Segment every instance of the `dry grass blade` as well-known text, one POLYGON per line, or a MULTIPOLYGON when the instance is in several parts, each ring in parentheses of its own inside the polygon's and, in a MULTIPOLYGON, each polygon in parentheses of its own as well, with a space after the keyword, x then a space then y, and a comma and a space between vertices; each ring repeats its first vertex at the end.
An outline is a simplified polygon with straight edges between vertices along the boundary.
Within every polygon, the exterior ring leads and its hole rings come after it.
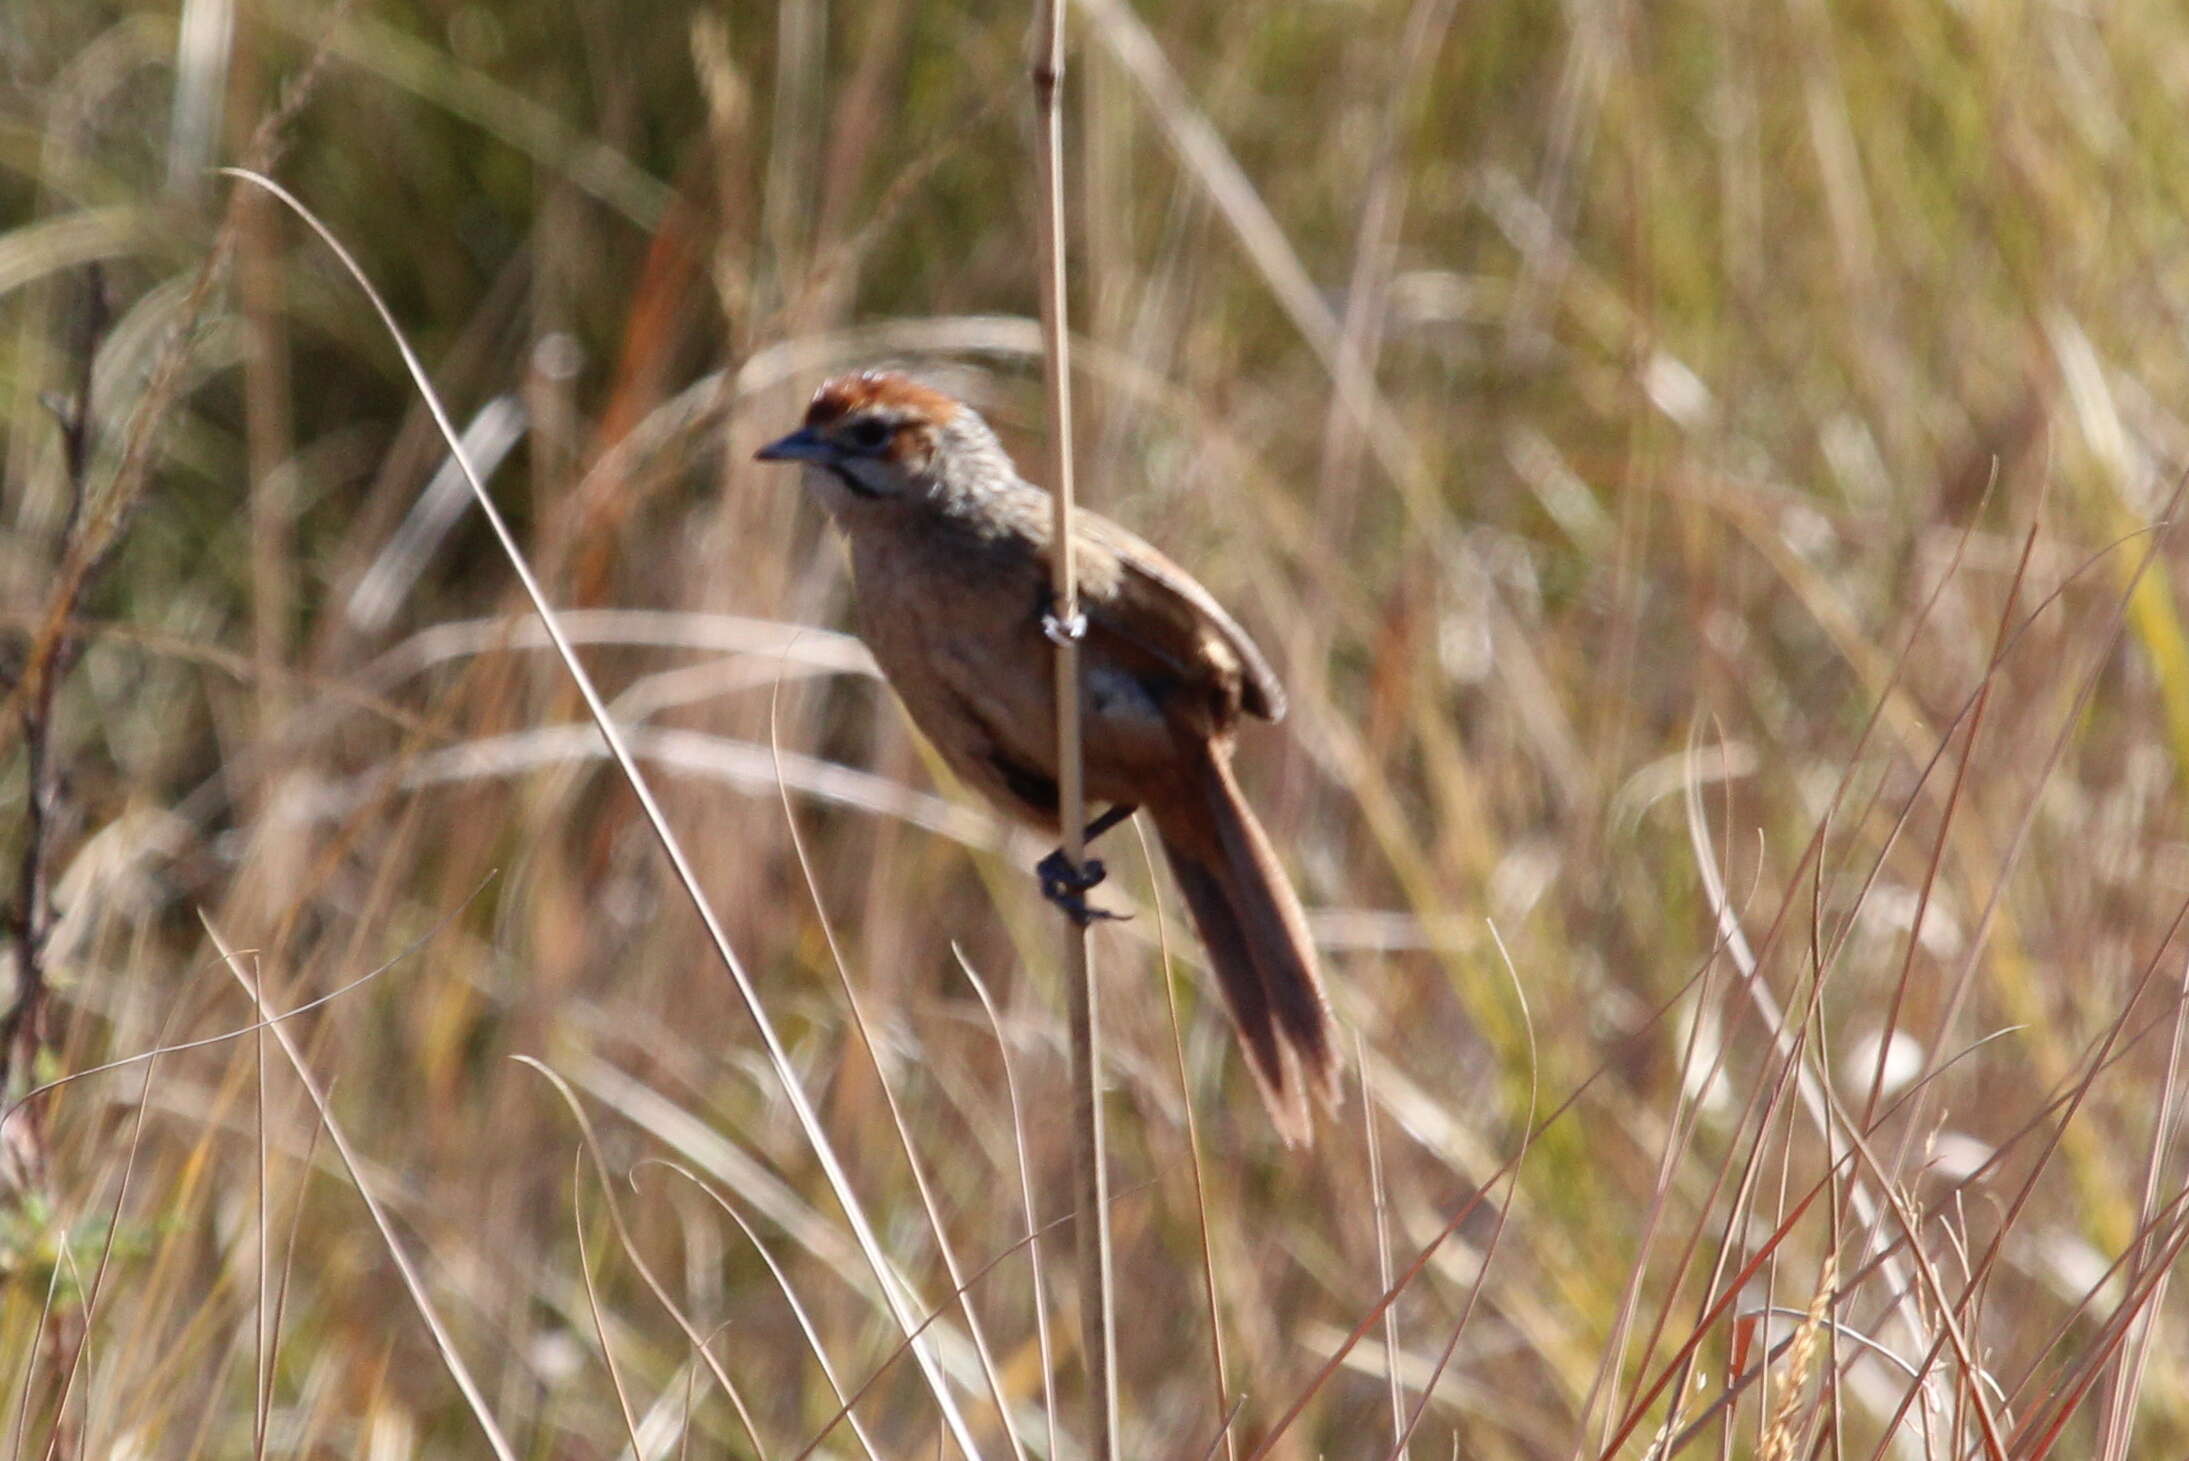
MULTIPOLYGON (((913 1177, 929 1233, 943 1259, 952 1287, 963 1293, 964 1281, 961 1265, 927 1173, 844 958, 790 798, 788 782, 781 777, 780 689, 770 703, 770 750, 777 759, 777 788, 786 826, 805 887, 814 908, 851 1022, 881 1091, 900 1150, 913 1177)), ((1024 1461, 1024 1449, 976 1308, 967 1297, 962 1304, 966 1327, 1005 1437, 1014 1456, 1024 1461)))
MULTIPOLYGON (((273 1298, 273 1308, 267 1327, 266 1347, 270 1361, 279 1357, 282 1328, 291 1287, 299 1238, 302 1232, 307 1193, 305 1185, 300 1181, 291 1214, 289 1228, 284 1245, 282 1265, 273 1298)), ((313 1171, 324 1124, 314 1121, 306 1150, 298 1164, 298 1172, 308 1174, 313 1171)), ((270 1362, 266 1391, 257 1408, 269 1418, 266 1429, 270 1430, 273 1387, 276 1367, 270 1362)), ((254 1461, 264 1461, 262 1450, 254 1454, 254 1461)))
MULTIPOLYGON (((2075 691, 2035 770, 2037 787, 2050 783, 2066 756, 2075 733, 2128 626, 2140 590, 2166 547, 2164 528, 2174 523, 2189 488, 2189 469, 2178 475, 2139 556, 2123 573, 2125 581, 2095 637, 2098 645, 2087 670, 2075 681, 2075 691)), ((1959 1019, 1974 984, 1979 953, 2002 910, 2010 874, 2023 857, 2038 817, 2040 799, 2033 795, 2026 799, 2008 841, 1996 858, 1996 880, 1982 906, 1953 979, 1943 1010, 1935 1021, 1933 1048, 1937 1048, 1959 1019)), ((1902 1164, 1897 1160, 1888 1171, 1898 1173, 1902 1164)))
MULTIPOLYGON (((1286 1409, 1249 1457, 1249 1461, 1262 1461, 1273 1454, 1282 1437, 1301 1416, 1318 1391, 1335 1375, 1354 1346, 1380 1325, 1383 1313, 1427 1268, 1439 1249, 1489 1200, 1492 1188, 1499 1182, 1510 1181, 1516 1172, 1517 1153, 1454 1210, 1435 1236, 1417 1254, 1395 1282, 1357 1322, 1338 1347, 1286 1409)), ((1530 1133, 1529 1141, 1540 1135, 1541 1127, 1530 1133)))
MULTIPOLYGON (((472 900, 468 900, 387 961, 290 1010, 262 1017, 243 1027, 180 1042, 155 1044, 152 1048, 81 1069, 32 1088, 0 1112, 0 1127, 30 1104, 59 1089, 94 1076, 172 1055, 215 1046, 261 1032, 345 997, 404 963, 437 938, 472 900)), ((471 896, 475 899, 488 885, 483 881, 471 896)), ((225 955, 216 962, 226 963, 225 955)))
MULTIPOLYGON (((44 1454, 48 1461, 63 1452, 68 1403, 87 1356, 90 1339, 126 1207, 126 1202, 142 1147, 157 1065, 156 1058, 147 1058, 122 1167, 94 1275, 88 1286, 76 1274, 76 1286, 83 1295, 79 1334, 54 1403, 54 1416, 44 1454)), ((57 1283, 64 1266, 73 1266, 73 1254, 64 1240, 51 1278, 57 1283)), ((171 1006, 160 1028, 160 1043, 164 1045, 176 1010, 171 1006)), ((89 1437, 88 1417, 71 1450, 80 1449, 89 1437)), ((15 1445, 20 1454, 22 1418, 19 1414, 15 1445)), ((50 1283, 44 1305, 50 1313, 54 1293, 50 1283)), ((26 1371, 24 1407, 27 1413, 29 1375, 26 1371)))
POLYGON ((1850 1118, 1834 1101, 1834 1111, 1843 1124, 1842 1136, 1853 1154, 1884 1190, 1888 1207, 1907 1239, 1906 1249, 1930 1301, 1930 1312, 1936 1316, 1942 1341, 1953 1352, 1962 1377, 1975 1377, 1976 1384, 1964 1387, 1981 1433, 1985 1454, 1993 1461, 2004 1461, 2007 1453, 1999 1418, 1985 1389, 1988 1377, 1976 1359, 1978 1351, 1968 1335, 1962 1309, 1947 1292, 1944 1281, 1921 1242, 1922 1222, 1898 1188, 1889 1185, 1887 1174, 1850 1118))
MULTIPOLYGON (((926 1330, 947 1314, 963 1297, 964 1292, 977 1285, 1001 1264, 1043 1235, 1080 1218, 1078 1213, 1067 1213, 1049 1222, 1037 1232, 1031 1232, 1010 1243, 969 1274, 965 1289, 948 1296, 944 1303, 929 1312, 915 1327, 914 1333, 897 1343, 869 1377, 790 1461, 807 1461, 851 1412, 926 1330)), ((1132 1189, 1113 1195, 1113 1200, 1128 1195, 1132 1189)))
MULTIPOLYGON (((1230 1399, 1223 1320, 1198 1119, 1194 1110, 1192 1083, 1185 1053, 1184 1029, 1179 1010, 1167 921, 1159 895, 1152 900, 1157 938, 1157 968, 1162 979, 1173 1060, 1177 1073, 1193 1195, 1200 1262, 1202 1297, 1209 1324, 1211 1376, 1218 1415, 1235 1417, 1239 1406, 1230 1399)), ((1134 830, 1151 886, 1158 886, 1156 868, 1144 825, 1135 821, 1134 830)), ((1227 1458, 1236 1459, 1236 1439, 1228 1418, 1221 1428, 1219 1439, 1227 1458)), ((1390 1288, 1387 1251, 1378 1269, 1383 1288, 1390 1288)), ((1362 1064, 1364 1087, 1364 1121, 1372 1109, 1365 1090, 1366 1066, 1362 1064)))
MULTIPOLYGON (((574 135, 565 119, 517 90, 457 61, 376 16, 348 17, 333 34, 333 46, 342 57, 359 68, 429 98, 537 160, 545 171, 562 174, 603 204, 648 227, 656 223, 673 203, 668 185, 640 169, 613 147, 574 135)), ((293 14, 277 9, 270 17, 276 24, 295 25, 293 14)))
MULTIPOLYGON (((1681 1044, 1676 1101, 1661 1144, 1647 1207, 1636 1233, 1636 1253, 1614 1313, 1610 1342, 1606 1345, 1580 1410, 1584 1419, 1593 1416, 1600 1396, 1607 1401, 1602 1429, 1606 1434, 1620 1412, 1615 1382, 1625 1360, 1629 1335, 1643 1292, 1650 1251, 1660 1227, 1682 1155, 1694 1137, 1705 1099, 1720 1077, 1725 1054, 1712 1016, 1716 991, 1711 975, 1721 962, 1714 956, 1704 964, 1695 986, 1694 1003, 1681 1044)), ((1666 1284, 1668 1295, 1680 1292, 1705 1232, 1700 1221, 1693 1228, 1666 1284)), ((1646 1369, 1673 1311, 1668 1299, 1645 1340, 1636 1371, 1646 1369)), ((1681 787, 1695 784, 1696 732, 1691 729, 1681 787)), ((1712 1175, 1705 1212, 1720 1190, 1732 1159, 1731 1153, 1712 1175)), ((1585 1426, 1576 1428, 1572 1461, 1580 1461, 1589 1444, 1585 1426)), ((1708 1291, 1714 1291, 1730 1248, 1722 1251, 1708 1291)), ((1686 1394, 1685 1382, 1674 1380, 1675 1401, 1686 1394)), ((1748 1095, 1751 1107, 1763 1088, 1760 1081, 1748 1095)))
MULTIPOLYGON (((1777 1128, 1781 1118, 1792 1121, 1788 1100, 1797 1072, 1805 1069, 1817 1023, 1822 984, 1811 969, 1802 1022, 1782 1059, 1761 1061, 1742 1106, 1726 1125, 1733 1137, 1711 1177, 1708 1192, 1667 1284, 1668 1294, 1679 1294, 1710 1229, 1709 1217, 1736 1166, 1738 1171, 1717 1237, 1715 1256, 1697 1304, 1720 1292, 1728 1267, 1738 1260, 1768 1156, 1793 1151, 1790 1134, 1777 1128), (1742 1140, 1753 1124, 1743 1156, 1742 1140)), ((1681 1088, 1690 1098, 1686 1130, 1673 1133, 1676 1140, 1693 1140, 1710 1091, 1724 1078, 1729 1054, 1723 1031, 1714 1031, 1707 1065, 1699 1071, 1693 1062, 1708 1002, 1698 999, 1698 1018, 1690 1025, 1688 1050, 1682 1061, 1681 1088)), ((1678 1429, 1680 1407, 1694 1394, 1685 1364, 1675 1368, 1669 1389, 1674 1399, 1659 1437, 1678 1429)), ((1672 1315, 1669 1299, 1651 1329, 1637 1369, 1647 1369, 1672 1315)), ((1653 1209, 1644 1233, 1654 1232, 1658 1213, 1653 1209)), ((1771 1220, 1783 1215, 1784 1190, 1779 1193, 1780 1211, 1771 1220)), ((1669 1180, 1669 1167, 1661 1169, 1660 1181, 1669 1180)), ((1836 1155, 1828 1170, 1838 1171, 1836 1155)))
MULTIPOLYGON (((686 1180, 711 1200, 733 1221, 769 1269, 839 1406, 847 1403, 841 1383, 819 1335, 787 1274, 750 1224, 725 1196, 696 1173, 679 1163, 658 1159, 650 1159, 641 1165, 656 1165, 686 1180)), ((875 1445, 855 1411, 846 1410, 846 1420, 868 1461, 878 1461, 875 1445)))
MULTIPOLYGON (((268 190, 299 216, 335 255, 369 301, 399 351, 408 371, 501 547, 648 822, 762 1040, 767 1055, 807 1141, 842 1208, 888 1308, 909 1337, 912 1320, 898 1278, 882 1252, 879 1241, 749 977, 735 953, 685 853, 586 670, 577 657, 511 531, 464 456, 460 440, 423 367, 385 303, 346 248, 307 207, 273 180, 238 169, 223 169, 248 184, 268 190)), ((952 1434, 970 1458, 979 1454, 934 1356, 924 1346, 913 1345, 914 1356, 952 1434)))
POLYGON ((2038 541, 2038 524, 2033 518, 2024 540, 2021 557, 2002 604, 1991 659, 1977 687, 1955 769, 1939 819, 1937 833, 1910 922, 1901 968, 1882 1026, 1876 1036, 1878 1055, 1861 1116, 1862 1125, 1870 1125, 1884 1086, 1888 1052, 1899 1027, 1902 1004, 1913 973, 1925 918, 1936 894, 1939 873, 1944 864, 1947 841, 1954 828, 1954 815, 1961 802, 1984 724, 1984 717, 2003 657, 2011 646, 2015 611, 2023 579, 2038 541))
MULTIPOLYGON (((22 1455, 32 1406, 33 1381, 37 1373, 41 1347, 33 1344, 27 1348, 22 1381, 17 1398, 18 1412, 12 1434, 10 1455, 13 1461, 18 1461, 22 1455)), ((44 1331, 53 1313, 64 1267, 56 1262, 51 1267, 40 1307, 38 1329, 44 1331)))
MULTIPOLYGON (((1355 1065, 1360 1077, 1364 1147, 1367 1155, 1371 1209, 1373 1213, 1378 1282, 1383 1291, 1391 1289, 1392 1271, 1388 1199, 1376 1114, 1377 1110, 1365 1043, 1357 1028, 1354 1032, 1355 1065)), ((1393 1461, 1406 1461, 1405 1441, 1409 1432, 1399 1373, 1400 1351, 1396 1305, 1387 1306, 1383 1318, 1386 1388, 1392 1426, 1393 1461)))
POLYGON ((267 1119, 267 1070, 264 1031, 253 1034, 253 1123, 255 1130, 255 1198, 256 1202, 254 1242, 256 1264, 253 1299, 253 1456, 261 1459, 266 1451, 272 1388, 273 1353, 271 1344, 272 1300, 270 1185, 267 1119))
POLYGON ((1041 1365, 1047 1448, 1044 1456, 1058 1457, 1058 1419, 1054 1385, 1055 1363, 1039 1238, 1041 1226, 1033 1182, 1033 1163, 1028 1151, 1025 1115, 1014 1062, 999 1012, 985 983, 962 952, 954 944, 952 952, 956 962, 976 992, 993 1033, 1004 1074, 1014 1145, 1024 1226, 1031 1236, 1028 1243, 1029 1273, 1041 1365))
MULTIPOLYGON (((721 782, 753 795, 772 795, 787 786, 812 799, 899 820, 979 850, 1010 846, 1009 837, 990 816, 853 767, 796 753, 771 754, 767 747, 680 728, 635 725, 623 733, 623 743, 634 757, 694 777, 721 782)), ((439 751, 410 755, 401 764, 325 788, 301 807, 314 818, 350 814, 393 784, 409 791, 447 784, 513 777, 539 768, 613 758, 588 727, 564 725, 544 727, 466 742, 439 751)))
POLYGON ((1521 1173, 1532 1146, 1540 1073, 1533 1020, 1522 981, 1503 938, 1494 923, 1489 927, 1519 1006, 1522 1026, 1527 1035, 1529 1059, 1529 1100, 1520 1128, 1524 1135, 1520 1149, 1513 1156, 1504 1196, 1459 1316, 1452 1325, 1445 1344, 1421 1389, 1421 1395, 1386 1456, 1386 1461, 1403 1461, 1408 1443, 1422 1421, 1490 1279, 1490 1272, 1519 1191, 1521 1173))
POLYGON ((582 1179, 584 1151, 582 1146, 573 1151, 572 1172, 572 1216, 580 1273, 601 1359, 607 1371, 634 1458, 646 1455, 640 1439, 640 1427, 615 1358, 606 1322, 601 1310, 584 1233, 582 1179))
MULTIPOLYGON (((1509 1157, 1477 1181, 1474 1193, 1457 1205, 1377 1302, 1362 1316, 1296 1396, 1248 1460, 1259 1461, 1270 1454, 1289 1428, 1300 1419, 1317 1393, 1338 1373, 1350 1353, 1381 1321, 1382 1312, 1424 1272, 1446 1242, 1486 1203, 1496 1184, 1513 1176, 1518 1156, 1509 1157)), ((1614 1068, 1608 1060, 1586 1074, 1524 1138, 1523 1152, 1574 1110, 1614 1068)), ((1713 948, 1687 979, 1637 1025, 1633 1038, 1657 1029, 1669 1014, 1685 1000, 1723 952, 1722 944, 1713 948)), ((1607 1457, 1616 1452, 1616 1441, 1602 1450, 1607 1457)), ((1687 1355, 1700 1340, 1699 1334, 1682 1353, 1687 1355)))
POLYGON ((608 1169, 588 1114, 569 1083, 557 1072, 539 1060, 519 1055, 516 1060, 545 1078, 565 1104, 578 1127, 583 1151, 591 1157, 597 1178, 613 1226, 629 1260, 652 1295, 684 1335, 721 1385, 755 1451, 764 1458, 769 1454, 740 1391, 711 1352, 707 1339, 674 1301, 634 1244, 610 1181, 608 1169))
POLYGON ((208 917, 200 919, 232 977, 248 995, 277 1040, 315 1108, 320 1121, 371 1218, 413 1304, 429 1330, 436 1352, 463 1396, 497 1461, 515 1461, 516 1455, 487 1406, 485 1399, 428 1295, 423 1282, 368 1181, 342 1127, 335 1121, 322 1087, 285 1024, 264 1018, 265 1008, 257 985, 208 917))
MULTIPOLYGON (((1745 990, 1777 1052, 1792 1075, 1800 1106, 1819 1136, 1833 1139, 1835 1103, 1825 1082, 1799 1058, 1783 1008, 1761 976, 1759 960, 1739 924, 1737 911, 1729 900, 1700 801, 1699 780, 1691 779, 1686 796, 1687 822, 1695 863, 1726 949, 1740 973, 1739 986, 1745 990)), ((1918 1342, 1928 1342, 1924 1324, 1914 1307, 1914 1288, 1897 1259, 1887 1263, 1886 1276, 1890 1291, 1901 1296, 1902 1318, 1918 1342)), ((1856 1181, 1847 1193, 1865 1229, 1875 1231, 1892 1204, 1890 1191, 1881 1199, 1870 1183, 1856 1181)), ((1890 1181, 1879 1173, 1872 1180, 1890 1181)))
MULTIPOLYGON (((2189 963, 2185 963, 2183 978, 2177 988, 2174 1025, 2166 1063, 2166 1074, 2152 1127, 2145 1168, 2145 1183, 2138 1227, 2148 1231, 2156 1218, 2167 1154, 2177 1126, 2184 1081, 2184 1044, 2189 1041, 2189 963)), ((2158 1314, 2164 1291, 2163 1280, 2148 1311, 2140 1317, 2115 1374, 2099 1454, 2102 1461, 2125 1461, 2135 1426, 2134 1397, 2138 1390, 2156 1340, 2158 1314)), ((2157 1244, 2146 1241, 2142 1258, 2145 1263, 2155 1257, 2157 1244)))
MULTIPOLYGON (((629 609, 594 608, 563 613, 560 618, 565 637, 573 644, 679 649, 791 663, 833 673, 876 676, 871 654, 853 636, 796 625, 735 615, 629 609)), ((424 627, 381 655, 359 677, 365 684, 388 688, 438 665, 477 654, 553 648, 553 640, 535 620, 505 617, 443 622, 424 627)))
POLYGON ((2176 1213, 2173 1230, 2157 1253, 2157 1259, 2130 1287, 2106 1321, 2086 1360, 2079 1366, 2073 1380, 2058 1388, 2049 1407, 2040 1407, 2025 1418, 2014 1437, 2014 1455, 2038 1461, 2051 1454, 2069 1420, 2115 1358, 2131 1327, 2146 1309, 2169 1269, 2189 1248, 2189 1222, 2176 1213))
POLYGON ((1687 1374, 1689 1363, 1721 1317, 1733 1309, 1746 1285, 1764 1268, 1828 1185, 1821 1181, 1796 1202, 1783 1220, 1721 1289, 1717 1298, 1706 1308, 1690 1334, 1653 1383, 1642 1390, 1599 1454, 1600 1461, 1614 1461, 1625 1442, 1633 1435, 1652 1406, 1669 1390, 1677 1377, 1687 1374))
POLYGON ((1236 1420, 1248 1397, 1242 1393, 1231 1404, 1222 1417, 1218 1435, 1203 1454, 1202 1461, 1213 1461, 1219 1450, 1224 1448, 1228 1453, 1233 1449, 1232 1436, 1236 1420))

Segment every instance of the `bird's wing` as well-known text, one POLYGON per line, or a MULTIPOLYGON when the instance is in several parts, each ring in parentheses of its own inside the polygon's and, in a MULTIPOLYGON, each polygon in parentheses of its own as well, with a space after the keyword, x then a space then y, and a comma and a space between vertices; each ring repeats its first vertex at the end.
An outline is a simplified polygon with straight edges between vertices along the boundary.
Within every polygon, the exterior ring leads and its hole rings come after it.
POLYGON ((1223 681, 1236 680, 1239 708, 1273 722, 1285 713, 1285 695, 1265 657, 1243 629, 1190 574, 1136 535, 1097 514, 1081 512, 1075 524, 1082 547, 1086 588, 1085 610, 1092 630, 1116 637, 1132 650, 1154 658, 1183 681, 1229 690, 1223 681))

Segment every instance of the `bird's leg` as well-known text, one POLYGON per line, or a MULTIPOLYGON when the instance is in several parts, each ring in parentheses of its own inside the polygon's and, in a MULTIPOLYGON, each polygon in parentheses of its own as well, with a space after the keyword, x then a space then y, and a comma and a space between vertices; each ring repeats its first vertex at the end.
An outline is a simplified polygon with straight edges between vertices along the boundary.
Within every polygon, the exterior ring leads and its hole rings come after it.
MULTIPOLYGON (((1060 846, 1035 866, 1043 895, 1082 927, 1097 919, 1120 919, 1126 916, 1088 905, 1083 895, 1104 880, 1107 871, 1101 860, 1089 856, 1080 867, 1074 868, 1060 846)), ((1133 815, 1137 808, 1135 804, 1119 803, 1111 806, 1089 823, 1083 833, 1083 845, 1090 844, 1101 835, 1133 815)))

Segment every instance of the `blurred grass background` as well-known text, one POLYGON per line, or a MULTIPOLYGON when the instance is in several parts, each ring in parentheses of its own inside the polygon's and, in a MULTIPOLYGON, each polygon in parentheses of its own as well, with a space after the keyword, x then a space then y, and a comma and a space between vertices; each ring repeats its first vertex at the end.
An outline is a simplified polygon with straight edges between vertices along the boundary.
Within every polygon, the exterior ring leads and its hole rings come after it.
MULTIPOLYGON (((1369 1078, 1310 1155, 1278 1146, 1170 914, 1189 1088, 1177 1084, 1147 868, 1123 836, 1109 859, 1141 916, 1099 938, 1111 1026, 1126 1455, 1171 1457, 1260 1444, 1379 1295, 1378 1221, 1401 1264, 1486 1191, 1425 1271, 1274 1444, 1283 1456, 1386 1454, 1394 1373, 1422 1455, 1591 1457, 1695 1339, 1618 1454, 1696 1418, 1807 1312, 1836 1253, 1838 1342, 1735 1396, 1688 1453, 1977 1456, 1983 1408, 2008 1455, 2166 1455, 2189 1445, 2181 1304, 2153 1282, 2184 1235, 2172 1037, 2181 1000, 2189 682, 2168 501, 2188 456, 2187 16, 2177 7, 1840 3, 1127 5, 1084 0, 1068 86, 1083 495, 1189 564, 1273 652, 1295 713, 1243 744, 1242 770, 1297 875, 1369 1078), (1754 1275, 1732 1282, 1865 1121, 1889 1021, 1888 1114, 1754 1275), (1932 1274, 1864 1265, 1904 1227, 1857 1192, 1898 1194, 1932 1274), (1204 1221, 1228 1375, 1218 1388, 1202 1291, 1204 1221), (1795 1070, 1840 1103, 1832 1145, 1794 1090, 1795 1070)), ((1006 1050, 1046 1219, 1067 1193, 1056 935, 1025 870, 1037 849, 955 793, 846 642, 843 564, 795 485, 749 462, 830 369, 909 360, 983 407, 1028 468, 1042 459, 1025 13, 954 5, 15 3, 0 24, 0 610, 12 677, 50 606, 78 495, 121 481, 130 422, 154 426, 147 490, 87 599, 51 726, 54 1045, 16 1086, 251 1021, 197 919, 203 909, 287 1008, 394 964, 292 1026, 517 1455, 796 1454, 838 1404, 754 1247, 665 1157, 706 1176, 782 1262, 848 1390, 897 1342, 724 978, 539 637, 371 312, 301 227, 217 176, 325 47, 274 171, 352 247, 418 345, 542 571, 641 748, 891 1250, 927 1306, 949 1288, 821 932, 827 909, 957 1250, 973 1269, 1024 1236, 1006 1050), (560 1071, 597 1123, 631 1237, 740 1389, 758 1444, 616 1241, 568 1109, 519 1055, 560 1071), (229 249, 210 310, 191 320, 185 296, 217 244, 229 249), (87 399, 89 460, 72 470, 58 421, 87 399), (171 403, 145 397, 163 351, 183 365, 171 403), (957 957, 996 991, 1002 1047, 957 957), (779 782, 817 873, 808 893, 779 782), (608 1360, 645 1423, 628 1436, 608 1360)), ((481 1435, 279 1052, 244 1038, 74 1083, 40 1102, 47 1167, 0 1226, 0 1387, 17 1454, 199 1455, 481 1455, 481 1435)), ((1046 1450, 1031 1267, 1015 1254, 973 1289, 1017 1437, 1046 1450)), ((933 1398, 900 1362, 858 1408, 879 1455, 946 1454, 933 1398)), ((0 788, 0 868, 23 861, 26 736, 13 683, 0 788)), ((981 1447, 1013 1449, 954 1310, 940 1327, 981 1447)), ((1072 1305, 1063 1229, 1041 1253, 1053 1313, 1072 1305)), ((1056 1325, 1058 1384, 1074 1389, 1073 1325, 1056 1325)))

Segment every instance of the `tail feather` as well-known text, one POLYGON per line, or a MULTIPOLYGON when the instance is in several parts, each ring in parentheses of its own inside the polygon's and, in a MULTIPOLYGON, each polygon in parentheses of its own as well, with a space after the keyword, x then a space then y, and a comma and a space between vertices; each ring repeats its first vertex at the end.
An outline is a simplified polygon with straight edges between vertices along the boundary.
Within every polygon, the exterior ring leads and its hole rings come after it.
POLYGON ((1170 864, 1208 953, 1249 1066, 1279 1128, 1289 1143, 1304 1139, 1310 1129, 1297 1078, 1288 1074, 1288 1064, 1296 1067, 1280 1037, 1269 999, 1246 937, 1238 923, 1219 870, 1164 839, 1170 864))
POLYGON ((1264 832, 1241 796, 1222 751, 1210 751, 1190 795, 1151 809, 1168 859, 1200 933, 1253 1072, 1279 1130, 1289 1143, 1310 1142, 1309 1095, 1327 1106, 1336 1101, 1338 1072, 1330 1021, 1303 912, 1264 832))

